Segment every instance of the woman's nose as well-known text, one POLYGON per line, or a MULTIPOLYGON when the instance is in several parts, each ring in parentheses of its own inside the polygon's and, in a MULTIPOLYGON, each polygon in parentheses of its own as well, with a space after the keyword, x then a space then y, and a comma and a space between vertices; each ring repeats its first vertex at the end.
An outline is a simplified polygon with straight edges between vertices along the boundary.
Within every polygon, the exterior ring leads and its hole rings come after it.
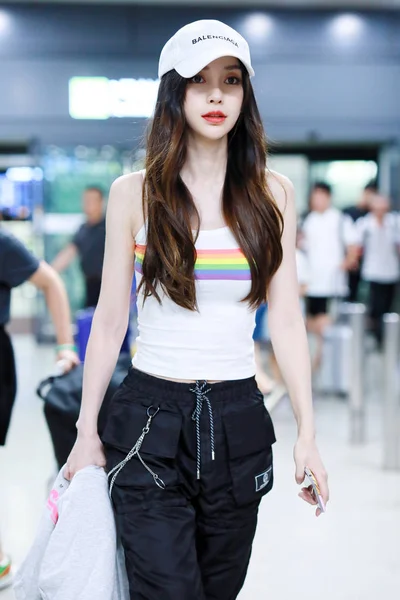
POLYGON ((209 94, 209 96, 208 101, 211 103, 218 104, 222 103, 222 95, 220 90, 216 89, 209 94))

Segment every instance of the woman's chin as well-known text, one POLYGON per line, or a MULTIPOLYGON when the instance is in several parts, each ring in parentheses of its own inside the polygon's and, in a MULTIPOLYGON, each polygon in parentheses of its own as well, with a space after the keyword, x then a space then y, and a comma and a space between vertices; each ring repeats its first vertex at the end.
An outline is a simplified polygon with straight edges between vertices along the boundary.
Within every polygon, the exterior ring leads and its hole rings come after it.
POLYGON ((227 128, 219 125, 215 126, 211 126, 207 125, 207 126, 194 129, 191 130, 192 136, 198 139, 202 139, 206 141, 213 141, 217 142, 221 140, 225 139, 229 132, 227 128))

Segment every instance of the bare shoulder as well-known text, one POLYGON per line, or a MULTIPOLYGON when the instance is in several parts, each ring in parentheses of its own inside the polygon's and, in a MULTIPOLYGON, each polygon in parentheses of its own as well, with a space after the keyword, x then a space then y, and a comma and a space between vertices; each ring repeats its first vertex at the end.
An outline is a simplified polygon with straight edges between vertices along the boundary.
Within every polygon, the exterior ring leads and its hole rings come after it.
POLYGON ((294 206, 294 187, 292 181, 287 177, 282 174, 272 170, 267 169, 266 173, 267 183, 270 190, 275 200, 277 205, 283 215, 289 207, 289 209, 294 206))
POLYGON ((144 223, 142 203, 143 175, 141 171, 119 176, 111 185, 108 206, 108 212, 112 212, 117 211, 130 222, 133 235, 135 236, 144 223))
POLYGON ((140 204, 141 206, 142 197, 143 177, 142 172, 138 171, 139 172, 130 173, 119 177, 112 183, 110 192, 110 199, 115 202, 126 203, 130 205, 140 204))

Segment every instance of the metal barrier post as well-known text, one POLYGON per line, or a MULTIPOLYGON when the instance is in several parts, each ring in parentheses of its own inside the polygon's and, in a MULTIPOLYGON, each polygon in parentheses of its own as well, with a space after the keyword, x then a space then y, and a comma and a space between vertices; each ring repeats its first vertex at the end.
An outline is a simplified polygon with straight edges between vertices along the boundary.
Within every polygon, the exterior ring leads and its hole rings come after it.
POLYGON ((351 379, 349 400, 350 414, 350 443, 357 444, 365 442, 365 412, 364 375, 363 371, 364 353, 365 318, 366 308, 363 304, 352 303, 345 305, 343 312, 349 317, 349 321, 352 332, 351 355, 351 379))
POLYGON ((354 304, 350 320, 352 332, 352 364, 350 396, 351 422, 351 442, 356 444, 365 442, 365 403, 363 367, 364 351, 365 317, 366 308, 363 304, 354 304))
POLYGON ((385 469, 400 469, 400 415, 399 392, 399 374, 400 328, 400 315, 391 313, 384 315, 384 408, 383 431, 383 465, 385 469))

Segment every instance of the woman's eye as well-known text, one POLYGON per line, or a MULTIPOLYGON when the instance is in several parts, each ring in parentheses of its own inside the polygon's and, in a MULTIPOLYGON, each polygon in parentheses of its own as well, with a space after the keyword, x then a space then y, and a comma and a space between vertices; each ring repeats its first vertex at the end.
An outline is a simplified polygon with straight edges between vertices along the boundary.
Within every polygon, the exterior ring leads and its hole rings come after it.
POLYGON ((230 85, 237 85, 241 84, 241 80, 237 77, 235 76, 231 76, 226 79, 226 83, 227 83, 230 85))
POLYGON ((202 83, 204 81, 202 77, 200 75, 196 75, 189 80, 192 83, 202 83))

